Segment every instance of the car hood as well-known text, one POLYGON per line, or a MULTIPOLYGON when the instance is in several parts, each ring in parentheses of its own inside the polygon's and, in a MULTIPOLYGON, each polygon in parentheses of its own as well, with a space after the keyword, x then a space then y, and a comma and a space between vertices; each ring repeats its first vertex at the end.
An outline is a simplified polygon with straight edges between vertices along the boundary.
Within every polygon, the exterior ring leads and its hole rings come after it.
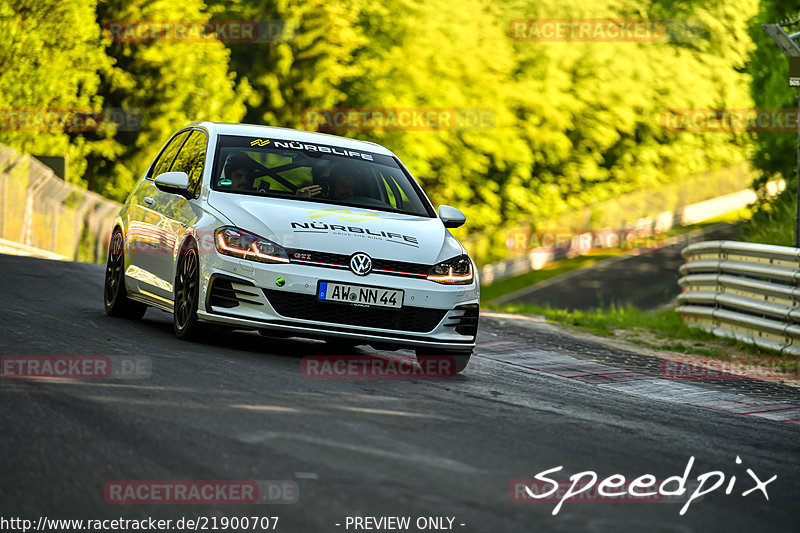
POLYGON ((237 227, 258 234, 287 248, 341 254, 364 252, 374 258, 426 264, 432 264, 465 253, 463 246, 453 237, 438 218, 428 218, 353 207, 290 199, 272 198, 209 191, 208 203, 223 214, 237 227))

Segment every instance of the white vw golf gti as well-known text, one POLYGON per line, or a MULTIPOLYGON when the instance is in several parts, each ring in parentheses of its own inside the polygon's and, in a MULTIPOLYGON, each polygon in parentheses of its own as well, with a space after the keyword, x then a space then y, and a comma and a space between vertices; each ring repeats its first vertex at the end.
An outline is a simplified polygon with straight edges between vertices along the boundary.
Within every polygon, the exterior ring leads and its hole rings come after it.
POLYGON ((466 217, 453 207, 440 206, 437 213, 415 179, 392 152, 379 145, 330 135, 261 126, 204 122, 185 127, 169 140, 141 178, 115 220, 110 243, 104 290, 105 309, 109 315, 141 318, 148 305, 173 313, 175 334, 181 339, 196 338, 207 322, 237 329, 254 329, 267 336, 312 337, 343 345, 369 344, 379 349, 414 348, 418 359, 453 354, 457 371, 463 370, 475 345, 479 312, 479 288, 475 265, 459 242, 447 230, 463 225, 466 217))

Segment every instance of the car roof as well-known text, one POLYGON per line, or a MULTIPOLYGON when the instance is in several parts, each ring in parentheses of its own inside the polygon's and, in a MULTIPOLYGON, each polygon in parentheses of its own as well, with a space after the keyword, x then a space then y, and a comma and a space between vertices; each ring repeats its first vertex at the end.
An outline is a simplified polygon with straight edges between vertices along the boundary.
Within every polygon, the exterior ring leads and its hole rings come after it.
POLYGON ((218 135, 233 135, 284 140, 320 144, 356 150, 368 151, 390 156, 395 156, 391 151, 376 143, 352 139, 335 135, 278 127, 260 125, 203 121, 194 123, 189 126, 203 127, 218 135))

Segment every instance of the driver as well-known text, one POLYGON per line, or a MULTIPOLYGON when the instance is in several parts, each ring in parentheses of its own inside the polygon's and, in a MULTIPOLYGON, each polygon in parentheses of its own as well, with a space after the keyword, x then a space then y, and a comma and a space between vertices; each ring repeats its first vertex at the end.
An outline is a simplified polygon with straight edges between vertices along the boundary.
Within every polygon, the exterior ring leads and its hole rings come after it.
MULTIPOLYGON (((256 171, 256 162, 249 157, 243 154, 238 154, 229 158, 226 163, 224 169, 224 173, 227 179, 231 182, 229 185, 232 190, 243 191, 252 191, 254 187, 254 182, 256 171)), ((220 185, 225 185, 224 181, 220 180, 220 185)))
MULTIPOLYGON (((243 192, 253 192, 255 188, 255 178, 261 165, 245 154, 240 153, 232 156, 227 161, 224 168, 224 175, 231 183, 226 184, 224 180, 220 180, 220 185, 227 185, 233 190, 243 192)), ((321 186, 317 185, 306 186, 295 191, 295 196, 309 197, 313 196, 321 192, 321 186)), ((266 181, 262 181, 258 190, 260 192, 269 190, 269 185, 266 181)))
POLYGON ((331 192, 331 198, 338 201, 341 201, 353 196, 355 192, 355 179, 353 175, 349 173, 345 174, 340 174, 332 179, 331 192))

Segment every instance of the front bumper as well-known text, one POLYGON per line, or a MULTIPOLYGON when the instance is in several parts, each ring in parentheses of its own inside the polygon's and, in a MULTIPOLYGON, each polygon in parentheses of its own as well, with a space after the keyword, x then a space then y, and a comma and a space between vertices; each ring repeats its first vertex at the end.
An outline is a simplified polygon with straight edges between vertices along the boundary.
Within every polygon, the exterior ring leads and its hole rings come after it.
POLYGON ((358 343, 389 344, 420 348, 445 349, 468 351, 474 347, 477 328, 479 295, 477 281, 469 285, 448 286, 422 279, 415 279, 375 273, 361 277, 347 270, 297 264, 264 264, 210 253, 205 264, 200 263, 203 270, 198 318, 204 321, 251 329, 271 329, 301 337, 346 339, 358 343), (403 308, 396 311, 383 308, 366 308, 327 302, 319 302, 316 297, 317 285, 320 280, 404 290, 403 308), (286 281, 280 285, 276 281, 280 278, 286 281))

